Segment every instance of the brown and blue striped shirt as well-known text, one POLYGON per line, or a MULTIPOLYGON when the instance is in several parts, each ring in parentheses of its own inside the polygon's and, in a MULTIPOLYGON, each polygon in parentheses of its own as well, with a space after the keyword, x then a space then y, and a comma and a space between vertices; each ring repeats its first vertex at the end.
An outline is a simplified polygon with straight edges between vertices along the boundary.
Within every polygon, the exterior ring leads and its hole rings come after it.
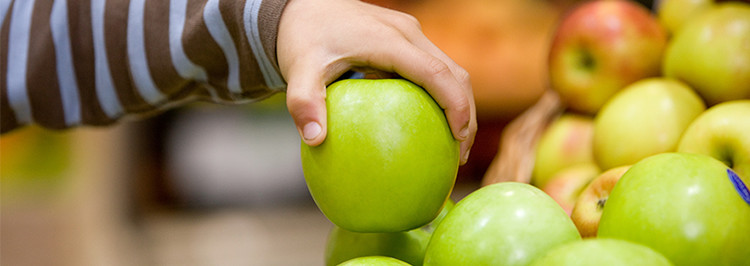
POLYGON ((107 125, 126 115, 151 113, 189 100, 200 99, 234 103, 261 99, 284 89, 286 85, 279 72, 276 56, 276 36, 279 19, 286 0, 0 0, 0 98, 1 132, 6 132, 25 124, 35 123, 45 127, 58 129, 81 125, 107 125))

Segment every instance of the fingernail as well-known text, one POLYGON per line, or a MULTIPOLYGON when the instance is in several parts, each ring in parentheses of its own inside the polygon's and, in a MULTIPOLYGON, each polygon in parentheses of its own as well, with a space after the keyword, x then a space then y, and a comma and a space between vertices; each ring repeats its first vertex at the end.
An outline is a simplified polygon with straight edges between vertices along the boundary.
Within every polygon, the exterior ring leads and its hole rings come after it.
POLYGON ((470 150, 467 150, 464 154, 464 155, 461 161, 462 161, 462 164, 466 164, 464 163, 468 162, 469 154, 470 154, 470 150))
POLYGON ((303 131, 303 138, 306 140, 311 140, 315 138, 321 133, 322 129, 320 125, 318 123, 314 122, 309 122, 304 126, 303 131))

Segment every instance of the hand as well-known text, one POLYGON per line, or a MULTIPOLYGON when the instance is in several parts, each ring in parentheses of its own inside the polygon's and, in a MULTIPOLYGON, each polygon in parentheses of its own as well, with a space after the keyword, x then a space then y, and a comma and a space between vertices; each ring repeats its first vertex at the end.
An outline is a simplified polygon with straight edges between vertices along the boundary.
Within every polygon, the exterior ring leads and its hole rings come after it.
POLYGON ((400 12, 353 0, 290 0, 282 13, 277 40, 277 52, 280 69, 287 82, 287 106, 305 143, 312 146, 321 144, 326 136, 326 113, 325 100, 326 86, 348 70, 367 69, 397 74, 425 88, 444 110, 454 138, 461 142, 461 164, 465 164, 477 130, 474 99, 468 73, 454 62, 425 37, 417 20, 411 16, 400 12))

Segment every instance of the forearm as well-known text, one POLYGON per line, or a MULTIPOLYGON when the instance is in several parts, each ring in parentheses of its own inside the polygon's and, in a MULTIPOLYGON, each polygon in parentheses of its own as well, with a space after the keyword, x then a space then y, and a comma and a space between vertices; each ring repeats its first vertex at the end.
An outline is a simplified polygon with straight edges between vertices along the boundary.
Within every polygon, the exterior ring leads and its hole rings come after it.
POLYGON ((152 112, 182 101, 203 97, 220 102, 238 102, 262 98, 284 88, 285 84, 278 72, 275 53, 276 31, 284 0, 246 0, 173 0, 169 1, 137 0, 126 1, 118 0, 103 1, 98 0, 25 0, 12 2, 7 6, 1 6, 2 24, 0 31, 0 84, 2 132, 6 132, 20 125, 34 123, 51 128, 64 128, 83 124, 92 125, 108 124, 125 115, 152 112))

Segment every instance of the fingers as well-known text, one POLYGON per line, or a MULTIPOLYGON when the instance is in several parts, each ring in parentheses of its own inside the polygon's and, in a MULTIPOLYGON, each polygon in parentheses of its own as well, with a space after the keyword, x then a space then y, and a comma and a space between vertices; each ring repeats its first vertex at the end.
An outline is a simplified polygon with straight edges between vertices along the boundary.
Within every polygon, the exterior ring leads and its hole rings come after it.
POLYGON ((327 131, 325 95, 325 81, 323 76, 320 72, 310 71, 298 71, 297 74, 290 75, 291 79, 288 80, 286 101, 288 109, 293 119, 299 133, 302 139, 307 145, 316 146, 322 143, 325 139, 327 131))
POLYGON ((400 47, 388 47, 389 51, 379 51, 373 52, 367 63, 375 67, 395 72, 425 88, 435 100, 444 110, 454 138, 461 142, 461 164, 465 163, 468 159, 469 152, 477 129, 474 104, 468 74, 441 52, 436 56, 409 42, 403 42, 400 47), (454 64, 453 68, 448 64, 454 64))
POLYGON ((473 145, 476 132, 478 128, 476 118, 476 110, 471 83, 468 72, 466 71, 456 63, 423 35, 421 34, 412 34, 410 40, 412 42, 417 46, 446 63, 462 88, 468 99, 470 107, 469 136, 467 139, 461 142, 461 164, 465 164, 468 160, 470 150, 473 145))

